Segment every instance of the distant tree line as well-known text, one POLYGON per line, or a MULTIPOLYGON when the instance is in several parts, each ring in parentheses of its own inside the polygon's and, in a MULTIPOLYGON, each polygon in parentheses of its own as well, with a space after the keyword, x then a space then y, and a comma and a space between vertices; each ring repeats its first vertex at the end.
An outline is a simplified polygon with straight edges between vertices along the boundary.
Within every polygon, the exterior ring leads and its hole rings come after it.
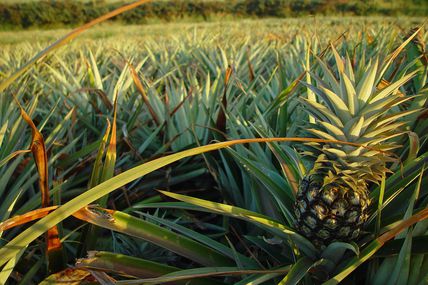
MULTIPOLYGON (((209 20, 216 17, 228 16, 241 17, 292 17, 311 14, 329 15, 338 14, 361 15, 375 14, 390 15, 403 14, 424 16, 428 15, 428 5, 426 0, 297 0, 203 0, 192 1, 188 0, 164 0, 162 1, 154 1, 116 17, 115 21, 136 24, 146 23, 151 20, 156 19, 164 21, 172 21, 185 18, 196 18, 204 20, 209 20)), ((61 0, 42 0, 8 4, 0 4, 0 27, 7 28, 52 27, 76 25, 86 22, 123 5, 124 1, 113 2, 102 0, 94 0, 85 2, 61 0)))

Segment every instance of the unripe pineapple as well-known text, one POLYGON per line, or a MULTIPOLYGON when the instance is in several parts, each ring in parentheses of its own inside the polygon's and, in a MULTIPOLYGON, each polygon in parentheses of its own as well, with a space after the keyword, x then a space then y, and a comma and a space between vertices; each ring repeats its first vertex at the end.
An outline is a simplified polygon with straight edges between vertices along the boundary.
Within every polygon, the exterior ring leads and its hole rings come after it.
POLYGON ((401 118, 416 111, 400 111, 396 106, 409 99, 397 90, 415 74, 413 73, 405 76, 395 82, 380 85, 385 67, 380 68, 377 59, 369 63, 364 70, 355 73, 349 59, 342 60, 333 47, 338 73, 338 80, 327 65, 319 59, 319 63, 323 70, 322 80, 313 74, 317 86, 307 84, 307 87, 316 94, 315 99, 301 99, 302 104, 313 119, 306 129, 312 137, 356 143, 367 147, 362 147, 330 143, 323 144, 311 143, 310 148, 306 153, 316 158, 313 168, 301 182, 296 198, 295 209, 298 230, 316 245, 323 246, 333 241, 351 241, 357 238, 368 216, 368 207, 370 203, 368 188, 370 182, 379 183, 387 171, 386 164, 394 160, 387 151, 397 147, 391 139, 401 134, 401 128, 405 123, 401 118), (380 152, 374 149, 379 149, 385 152, 380 152))
MULTIPOLYGON (((324 179, 322 171, 315 173, 312 171, 313 174, 306 176, 300 184, 299 190, 296 201, 296 207, 295 211, 298 221, 299 231, 318 245, 325 245, 335 240, 349 241, 358 237, 360 232, 361 227, 368 217, 367 208, 370 202, 367 190, 367 186, 363 183, 352 188, 345 184, 338 181, 324 185, 324 179)), ((315 167, 320 166, 316 164, 315 167)))

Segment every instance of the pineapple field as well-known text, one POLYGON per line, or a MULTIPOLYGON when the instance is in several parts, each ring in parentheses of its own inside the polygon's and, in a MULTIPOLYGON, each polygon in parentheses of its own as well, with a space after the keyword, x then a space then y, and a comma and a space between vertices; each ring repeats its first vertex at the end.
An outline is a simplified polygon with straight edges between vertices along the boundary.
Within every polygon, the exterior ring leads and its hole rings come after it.
POLYGON ((73 30, 0 31, 0 261, 0 284, 190 284, 194 285, 315 284, 428 284, 428 82, 427 25, 424 18, 364 17, 320 17, 277 19, 244 19, 237 21, 132 25, 108 24, 108 19, 132 9, 144 1, 137 1, 73 30))

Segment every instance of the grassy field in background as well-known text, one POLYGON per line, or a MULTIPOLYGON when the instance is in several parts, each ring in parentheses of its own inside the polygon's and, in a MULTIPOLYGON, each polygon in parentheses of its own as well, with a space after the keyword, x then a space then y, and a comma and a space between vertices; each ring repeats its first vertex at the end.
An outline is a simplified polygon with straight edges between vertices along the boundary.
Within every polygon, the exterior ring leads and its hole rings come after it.
MULTIPOLYGON (((235 37, 247 37, 255 39, 271 39, 286 40, 294 37, 297 33, 312 34, 324 40, 329 40, 324 35, 332 35, 347 32, 351 37, 356 35, 363 28, 375 33, 384 28, 392 25, 396 30, 403 30, 422 22, 425 18, 411 17, 326 17, 318 17, 280 19, 276 18, 256 19, 227 20, 208 22, 190 22, 168 23, 156 23, 145 25, 102 24, 86 32, 83 36, 78 38, 77 41, 85 41, 98 40, 106 43, 112 41, 126 44, 146 39, 152 39, 194 35, 198 37, 208 33, 219 39, 229 39, 235 37)), ((29 41, 33 44, 46 44, 55 40, 69 31, 71 29, 32 29, 17 31, 0 31, 0 45, 9 45, 24 44, 29 41)))

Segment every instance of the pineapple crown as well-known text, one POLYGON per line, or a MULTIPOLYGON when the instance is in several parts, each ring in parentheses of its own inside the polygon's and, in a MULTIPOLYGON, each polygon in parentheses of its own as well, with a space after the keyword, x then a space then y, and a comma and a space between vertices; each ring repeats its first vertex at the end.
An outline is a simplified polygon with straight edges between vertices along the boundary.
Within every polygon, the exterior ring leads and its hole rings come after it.
POLYGON ((412 98, 411 96, 405 96, 398 89, 413 77, 415 72, 403 76, 393 83, 382 79, 392 60, 381 65, 378 58, 371 59, 365 66, 355 69, 348 55, 343 59, 332 45, 331 49, 336 63, 337 74, 335 75, 330 66, 318 57, 317 60, 321 69, 321 77, 311 72, 309 73, 316 84, 303 83, 309 89, 307 98, 300 97, 300 101, 311 118, 305 128, 309 135, 328 140, 335 140, 355 143, 361 145, 360 147, 330 143, 323 144, 309 143, 310 150, 303 153, 317 158, 312 173, 322 174, 324 178, 324 184, 333 183, 345 183, 354 188, 364 185, 369 181, 378 183, 388 169, 385 164, 395 160, 392 155, 384 152, 399 146, 392 140, 403 133, 403 127, 406 123, 402 118, 419 110, 400 110, 397 106, 412 98))

